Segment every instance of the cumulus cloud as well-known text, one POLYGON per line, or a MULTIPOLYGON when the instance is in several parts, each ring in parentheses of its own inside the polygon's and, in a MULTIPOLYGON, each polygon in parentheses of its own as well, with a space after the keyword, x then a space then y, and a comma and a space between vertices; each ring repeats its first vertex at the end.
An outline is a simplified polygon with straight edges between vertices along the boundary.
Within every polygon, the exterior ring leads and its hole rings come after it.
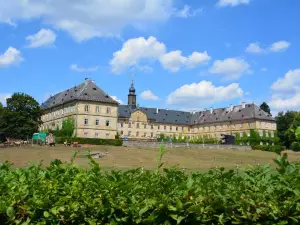
POLYGON ((0 102, 3 104, 1 105, 6 105, 6 99, 11 97, 12 95, 8 93, 2 93, 4 94, 0 94, 0 102))
POLYGON ((150 90, 147 90, 143 91, 140 95, 141 99, 144 100, 157 100, 159 99, 158 96, 157 96, 150 90))
POLYGON ((9 67, 9 66, 18 64, 24 60, 21 55, 21 52, 15 48, 14 47, 10 47, 1 55, 0 56, 0 67, 9 67))
POLYGON ((244 4, 245 5, 246 5, 250 3, 250 0, 219 0, 217 4, 220 7, 224 7, 229 6, 233 7, 244 4))
POLYGON ((56 39, 56 35, 52 30, 48 29, 41 29, 40 31, 35 34, 27 36, 26 39, 29 43, 27 47, 30 48, 35 48, 44 46, 48 46, 53 45, 56 39))
POLYGON ((70 67, 71 70, 78 72, 94 72, 99 70, 99 67, 98 66, 85 68, 84 67, 80 67, 76 64, 71 64, 70 67))
POLYGON ((289 48, 291 44, 289 42, 285 41, 279 41, 274 43, 273 43, 270 48, 269 50, 272 52, 280 52, 284 51, 289 48))
POLYGON ((80 1, 60 0, 61 1, 53 0, 32 0, 14 1, 0 0, 0 4, 6 7, 0 7, 0 22, 5 22, 10 21, 14 23, 21 20, 40 19, 43 23, 68 32, 75 40, 80 41, 87 40, 94 37, 113 36, 119 36, 123 28, 129 27, 133 27, 137 28, 165 21, 173 16, 178 16, 185 17, 194 13, 186 6, 182 9, 175 8, 175 0, 124 0, 120 1, 114 0, 84 0, 80 1))
POLYGON ((198 83, 187 84, 182 86, 167 96, 167 104, 174 105, 178 105, 186 107, 194 107, 198 105, 201 106, 204 104, 211 104, 219 102, 231 100, 237 98, 241 98, 243 95, 243 90, 240 88, 238 83, 233 83, 227 86, 217 86, 213 85, 211 81, 202 81, 198 83))
POLYGON ((210 73, 213 74, 218 74, 223 76, 225 78, 223 79, 231 80, 239 78, 241 76, 246 73, 251 73, 250 69, 250 65, 243 59, 239 58, 229 58, 222 60, 215 60, 212 66, 209 70, 210 73))
POLYGON ((259 43, 250 43, 246 49, 246 52, 253 53, 261 53, 265 51, 259 46, 259 43))
POLYGON ((118 102, 120 103, 118 104, 123 104, 125 103, 121 100, 116 97, 118 96, 110 96, 111 98, 118 102))
POLYGON ((300 69, 294 69, 296 70, 291 70, 286 73, 282 78, 280 78, 272 84, 271 88, 272 92, 272 97, 269 103, 272 109, 276 111, 284 110, 282 111, 291 110, 300 110, 300 69))
POLYGON ((266 68, 261 68, 261 70, 260 68, 261 72, 267 72, 269 70, 266 68))
POLYGON ((160 42, 154 37, 150 36, 147 40, 143 37, 135 38, 127 40, 123 45, 121 49, 113 54, 113 58, 111 59, 110 64, 114 73, 119 73, 128 68, 133 66, 139 68, 142 60, 155 61, 160 62, 163 67, 173 72, 177 72, 182 67, 194 68, 210 60, 211 58, 205 50, 203 53, 199 52, 194 52, 190 55, 186 57, 182 55, 182 51, 178 50, 167 52, 166 47, 164 43, 160 42))
POLYGON ((295 69, 297 70, 291 70, 286 73, 283 78, 280 78, 272 84, 271 88, 273 91, 282 92, 300 91, 300 69, 295 69))
POLYGON ((267 48, 261 48, 259 44, 260 43, 250 43, 246 49, 246 52, 251 53, 259 54, 263 53, 282 52, 286 50, 290 47, 291 44, 289 42, 285 41, 279 41, 272 44, 267 48))

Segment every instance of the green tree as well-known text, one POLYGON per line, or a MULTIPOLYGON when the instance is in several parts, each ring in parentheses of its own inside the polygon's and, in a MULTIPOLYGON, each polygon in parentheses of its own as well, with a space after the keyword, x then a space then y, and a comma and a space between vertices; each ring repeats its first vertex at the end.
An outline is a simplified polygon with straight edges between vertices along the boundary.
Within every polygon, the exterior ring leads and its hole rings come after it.
POLYGON ((265 102, 264 102, 260 105, 260 109, 264 111, 265 112, 269 113, 270 115, 271 111, 269 105, 265 102))
POLYGON ((287 111, 286 113, 282 112, 279 112, 275 119, 276 121, 277 128, 278 134, 279 139, 280 137, 280 142, 288 148, 289 148, 295 137, 293 137, 294 135, 289 131, 291 126, 292 125, 297 114, 297 112, 295 111, 287 111))
POLYGON ((38 129, 42 122, 41 119, 42 111, 40 107, 38 102, 32 97, 26 94, 22 93, 14 93, 11 97, 7 99, 7 105, 4 109, 2 113, 2 117, 0 126, 0 130, 6 133, 7 136, 15 138, 25 138, 29 136, 38 131, 38 129))

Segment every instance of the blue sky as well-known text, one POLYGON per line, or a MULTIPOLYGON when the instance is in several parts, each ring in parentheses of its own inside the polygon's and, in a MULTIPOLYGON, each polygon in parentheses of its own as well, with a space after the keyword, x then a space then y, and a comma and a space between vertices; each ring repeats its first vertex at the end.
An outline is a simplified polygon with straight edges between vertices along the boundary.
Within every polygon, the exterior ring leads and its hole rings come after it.
POLYGON ((239 104, 243 101, 259 104, 265 100, 270 105, 273 113, 289 109, 300 110, 300 26, 300 2, 296 0, 144 0, 137 1, 131 0, 84 0, 80 1, 62 0, 13 0, 9 2, 0 0, 0 31, 1 35, 0 48, 0 101, 4 102, 6 98, 15 92, 26 92, 42 103, 48 96, 80 83, 87 77, 92 79, 105 91, 125 103, 133 73, 138 96, 138 103, 142 106, 170 108, 186 110, 197 110, 212 107, 225 107, 231 104, 239 104))

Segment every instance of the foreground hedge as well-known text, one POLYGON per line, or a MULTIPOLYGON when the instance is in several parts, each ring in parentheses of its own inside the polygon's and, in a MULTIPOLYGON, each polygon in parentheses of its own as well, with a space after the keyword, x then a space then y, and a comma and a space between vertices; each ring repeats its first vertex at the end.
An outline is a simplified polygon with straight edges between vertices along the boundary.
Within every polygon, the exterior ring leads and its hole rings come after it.
POLYGON ((282 151, 286 150, 286 147, 285 146, 275 145, 256 145, 251 147, 253 148, 251 149, 255 150, 259 150, 273 152, 280 154, 282 151))
POLYGON ((58 160, 52 162, 50 166, 44 169, 37 165, 22 169, 12 170, 9 164, 5 163, 0 168, 0 221, 4 224, 271 224, 300 224, 300 164, 289 164, 285 156, 276 160, 279 167, 275 174, 268 166, 251 168, 244 171, 234 170, 215 169, 205 173, 193 173, 188 175, 174 168, 166 169, 162 172, 157 170, 153 172, 140 169, 134 169, 126 172, 114 171, 105 174, 91 158, 91 166, 89 170, 81 169, 72 164, 63 164, 58 160))
POLYGON ((63 144, 66 140, 71 143, 74 142, 78 142, 81 144, 101 145, 107 145, 122 146, 122 140, 120 139, 107 139, 89 138, 77 138, 79 137, 70 138, 60 137, 56 137, 56 143, 59 144, 63 144))

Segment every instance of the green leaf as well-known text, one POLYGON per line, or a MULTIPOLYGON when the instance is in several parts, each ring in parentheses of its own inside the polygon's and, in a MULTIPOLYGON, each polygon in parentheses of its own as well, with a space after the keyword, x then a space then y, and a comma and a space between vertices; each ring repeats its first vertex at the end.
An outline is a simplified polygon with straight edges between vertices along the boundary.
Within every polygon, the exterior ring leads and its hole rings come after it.
POLYGON ((189 177, 186 185, 189 190, 192 186, 194 182, 194 180, 190 177, 189 177))
POLYGON ((177 222, 177 224, 180 224, 181 222, 185 217, 180 216, 173 214, 172 214, 169 216, 177 222))
POLYGON ((15 211, 13 207, 8 207, 6 211, 7 216, 11 218, 14 217, 15 213, 15 211))
POLYGON ((168 209, 171 211, 177 211, 177 208, 171 205, 168 205, 168 209))
POLYGON ((47 218, 51 215, 46 211, 45 210, 43 214, 45 218, 47 218))

